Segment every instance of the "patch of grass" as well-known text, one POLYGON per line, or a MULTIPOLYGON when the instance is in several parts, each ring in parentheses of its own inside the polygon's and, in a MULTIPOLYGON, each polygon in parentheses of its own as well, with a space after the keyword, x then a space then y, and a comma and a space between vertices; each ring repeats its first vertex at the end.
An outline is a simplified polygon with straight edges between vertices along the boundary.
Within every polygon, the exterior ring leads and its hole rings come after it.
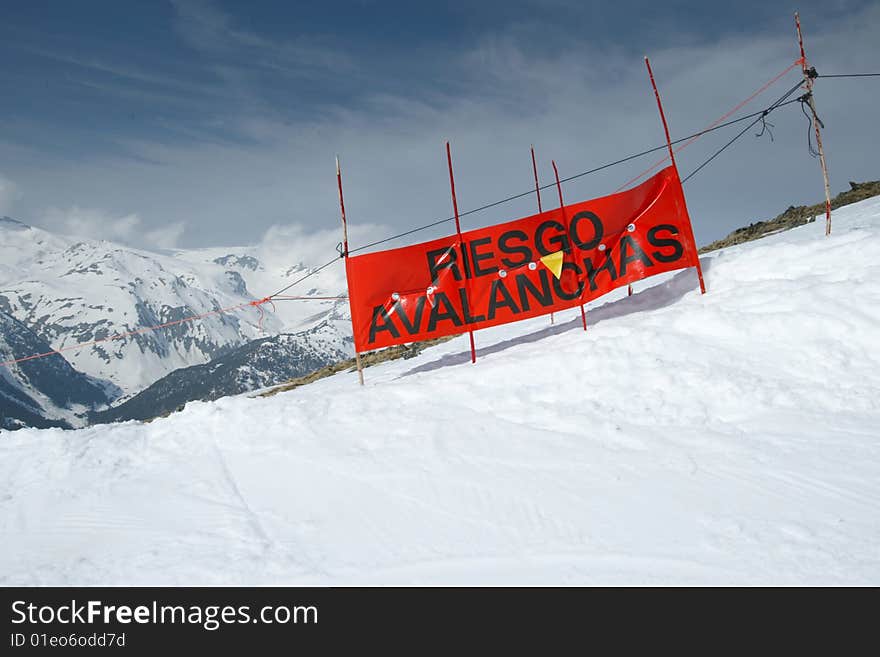
MULTIPOLYGON (((412 343, 408 345, 397 345, 384 349, 361 354, 362 365, 365 369, 378 364, 394 360, 411 358, 419 354, 427 348, 446 342, 457 336, 446 336, 440 338, 412 343)), ((351 358, 325 367, 303 376, 294 378, 280 385, 260 394, 260 396, 266 397, 291 390, 343 371, 356 371, 356 358, 351 358)))

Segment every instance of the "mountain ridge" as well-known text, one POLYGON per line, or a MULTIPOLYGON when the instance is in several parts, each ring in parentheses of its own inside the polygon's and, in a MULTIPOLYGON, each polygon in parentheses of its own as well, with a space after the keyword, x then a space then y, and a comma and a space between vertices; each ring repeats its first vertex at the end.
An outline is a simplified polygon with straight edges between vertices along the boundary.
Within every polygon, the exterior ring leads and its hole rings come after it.
POLYGON ((90 416, 90 422, 94 424, 134 420, 150 420, 182 409, 190 401, 210 401, 275 385, 291 378, 304 375, 351 356, 353 352, 352 338, 342 338, 329 319, 314 327, 300 333, 275 335, 250 341, 244 345, 206 363, 175 370, 124 402, 90 416))
MULTIPOLYGON (((298 272, 308 268, 289 257, 271 268, 261 261, 257 249, 211 249, 154 253, 103 240, 84 240, 51 233, 5 217, 0 223, 0 311, 22 323, 41 341, 41 347, 21 357, 60 349, 72 367, 91 377, 112 382, 112 396, 103 402, 121 405, 174 371, 218 360, 270 335, 303 332, 340 313, 333 303, 320 300, 303 302, 297 307, 288 304, 249 306, 257 298, 251 289, 279 285, 285 271, 298 272), (230 307, 238 308, 233 312, 219 312, 230 307)), ((279 376, 264 372, 267 381, 276 382, 302 371, 278 359, 279 376)), ((289 358, 307 357, 315 364, 325 363, 306 349, 288 353, 289 358)), ((311 295, 339 294, 336 289, 316 285, 311 295)), ((329 324, 342 341, 347 328, 334 320, 329 324)), ((331 352, 334 358, 347 353, 334 348, 331 352)))
MULTIPOLYGON (((59 353, 47 357, 6 364, 0 368, 0 428, 9 430, 26 426, 71 428, 84 425, 86 413, 108 404, 119 392, 111 382, 97 380, 76 370, 59 353)), ((19 321, 0 310, 0 360, 9 361, 36 353, 48 353, 52 347, 19 321)))

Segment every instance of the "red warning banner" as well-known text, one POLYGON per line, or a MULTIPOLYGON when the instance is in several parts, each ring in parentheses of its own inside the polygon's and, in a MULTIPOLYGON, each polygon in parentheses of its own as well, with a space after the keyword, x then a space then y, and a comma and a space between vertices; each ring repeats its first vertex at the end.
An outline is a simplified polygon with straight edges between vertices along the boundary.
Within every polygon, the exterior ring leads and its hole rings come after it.
POLYGON ((659 273, 696 266, 698 257, 681 185, 674 167, 668 167, 637 187, 623 192, 574 204, 516 220, 462 233, 461 243, 456 235, 400 248, 348 257, 346 263, 355 345, 358 352, 449 335, 525 319, 578 306, 616 288, 659 273))

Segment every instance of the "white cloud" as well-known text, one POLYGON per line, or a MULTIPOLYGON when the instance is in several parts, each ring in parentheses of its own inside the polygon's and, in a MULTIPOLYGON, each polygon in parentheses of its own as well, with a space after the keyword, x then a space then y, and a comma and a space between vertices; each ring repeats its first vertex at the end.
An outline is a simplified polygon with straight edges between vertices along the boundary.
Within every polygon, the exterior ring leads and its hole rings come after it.
POLYGON ((147 231, 145 235, 146 243, 162 249, 171 249, 177 247, 185 230, 184 224, 180 222, 175 222, 153 230, 147 231))
POLYGON ((21 199, 22 195, 17 185, 11 180, 0 174, 0 216, 4 216, 10 214, 16 202, 21 199))
MULTIPOLYGON (((303 274, 299 271, 292 269, 300 265, 309 268, 316 268, 333 261, 331 265, 323 269, 307 282, 292 289, 288 294, 303 294, 313 287, 333 292, 344 292, 347 287, 345 269, 339 261, 337 246, 342 240, 341 219, 337 228, 316 231, 300 224, 280 225, 272 226, 265 232, 254 253, 267 270, 278 277, 267 280, 267 285, 275 290, 294 282, 303 274)), ((387 226, 360 225, 353 226, 349 233, 350 249, 356 244, 365 244, 370 235, 389 233, 392 229, 387 226)))
MULTIPOLYGON (((10 172, 29 192, 22 205, 38 218, 45 206, 68 207, 74 198, 93 206, 138 209, 138 217, 187 217, 186 235, 142 222, 126 229, 125 215, 110 217, 133 243, 183 241, 192 246, 253 243, 273 226, 292 224, 290 237, 314 252, 315 265, 329 260, 340 237, 333 155, 341 153, 353 247, 452 214, 443 141, 451 139, 460 207, 466 210, 532 187, 529 143, 536 143, 542 183, 551 180, 550 157, 557 159, 563 177, 663 142, 663 134, 642 59, 622 49, 607 51, 586 41, 539 53, 523 50, 522 41, 501 31, 476 42, 467 52, 420 52, 413 57, 442 60, 443 78, 392 93, 382 86, 371 97, 345 97, 344 105, 324 109, 317 118, 279 118, 281 112, 232 109, 222 116, 224 131, 247 140, 132 141, 130 134, 120 135, 118 144, 136 157, 83 158, 75 164, 53 161, 10 172)), ((768 218, 794 204, 818 202, 823 194, 818 164, 807 155, 807 122, 794 104, 770 116, 775 141, 747 134, 684 187, 699 243, 705 243, 754 220, 768 218)), ((647 43, 674 138, 704 127, 798 57, 792 27, 785 32, 740 34, 713 42, 683 37, 674 48, 647 43)), ((877 179, 877 155, 867 144, 876 133, 876 108, 880 99, 880 85, 874 82, 819 79, 815 90, 818 110, 827 127, 825 142, 834 193, 846 188, 847 180, 877 179)), ((808 54, 821 73, 877 70, 876 44, 880 38, 880 7, 874 6, 839 20, 806 25, 808 54)), ((188 5, 192 44, 208 50, 229 42, 256 50, 266 44, 238 33, 223 15, 212 15, 210 5, 188 5)), ((654 160, 647 158, 566 184, 566 199, 573 201, 608 193, 654 160)), ((737 132, 734 128, 705 137, 680 154, 679 165, 686 175, 737 132)), ((534 196, 462 219, 464 229, 534 212, 534 196)), ((762 109, 798 79, 796 70, 741 111, 762 109)), ((449 223, 405 239, 413 241, 449 234, 449 223)), ((101 222, 92 222, 90 230, 104 232, 101 222)), ((549 189, 544 205, 554 199, 549 189)))
POLYGON ((244 74, 238 57, 246 51, 249 65, 291 76, 319 79, 321 75, 342 70, 352 70, 353 62, 348 56, 324 43, 320 37, 304 34, 294 35, 282 40, 270 39, 237 26, 230 15, 222 10, 209 0, 171 0, 175 18, 174 25, 179 36, 194 49, 208 53, 232 55, 236 67, 220 67, 216 72, 224 76, 244 74))
POLYGON ((121 216, 116 216, 104 210, 74 206, 66 209, 52 207, 45 211, 41 223, 46 228, 53 231, 78 238, 111 241, 133 246, 152 248, 175 248, 184 230, 183 223, 174 223, 150 230, 145 230, 142 219, 138 214, 132 213, 121 216))
MULTIPOLYGON (((338 253, 337 248, 342 240, 341 218, 337 228, 316 230, 301 224, 273 225, 265 232, 259 243, 260 259, 270 268, 277 268, 291 264, 291 254, 295 254, 306 267, 316 267, 324 264, 338 253)), ((372 235, 389 233, 392 229, 387 226, 366 224, 349 227, 349 245, 352 250, 358 244, 364 244, 372 235)))

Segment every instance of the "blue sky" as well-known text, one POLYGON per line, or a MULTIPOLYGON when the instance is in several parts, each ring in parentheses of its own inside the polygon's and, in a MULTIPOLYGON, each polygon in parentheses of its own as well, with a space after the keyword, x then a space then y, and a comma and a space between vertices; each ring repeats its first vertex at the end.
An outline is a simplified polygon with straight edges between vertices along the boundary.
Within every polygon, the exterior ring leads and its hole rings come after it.
MULTIPOLYGON (((363 226, 364 239, 448 215, 450 202, 443 173, 442 140, 452 140, 466 208, 528 188, 528 145, 536 143, 545 178, 550 157, 556 157, 564 176, 662 140, 641 57, 651 54, 675 136, 701 128, 796 58, 791 2, 578 2, 569 0, 447 3, 351 2, 222 2, 218 0, 4 1, 0 33, 0 81, 7 92, 0 106, 0 211, 47 228, 149 246, 200 246, 254 242, 273 226, 295 225, 306 231, 336 230, 333 155, 342 155, 352 218, 363 226)), ((822 195, 818 169, 806 152, 804 118, 791 112, 775 121, 774 141, 749 139, 704 171, 687 190, 699 242, 708 241, 743 223, 775 214, 791 202, 814 202, 822 195)), ((810 57, 821 71, 879 70, 880 12, 875 2, 800 2, 810 57)), ((876 154, 864 152, 880 88, 820 80, 816 101, 829 127, 827 138, 835 192, 849 179, 880 178, 876 154)), ((611 192, 632 170, 623 170, 568 186, 571 201, 611 192)), ((484 224, 533 211, 525 201, 473 219, 484 224)), ((684 174, 719 142, 708 139, 681 159, 684 174)), ((797 81, 796 71, 748 109, 757 109, 797 81)))

